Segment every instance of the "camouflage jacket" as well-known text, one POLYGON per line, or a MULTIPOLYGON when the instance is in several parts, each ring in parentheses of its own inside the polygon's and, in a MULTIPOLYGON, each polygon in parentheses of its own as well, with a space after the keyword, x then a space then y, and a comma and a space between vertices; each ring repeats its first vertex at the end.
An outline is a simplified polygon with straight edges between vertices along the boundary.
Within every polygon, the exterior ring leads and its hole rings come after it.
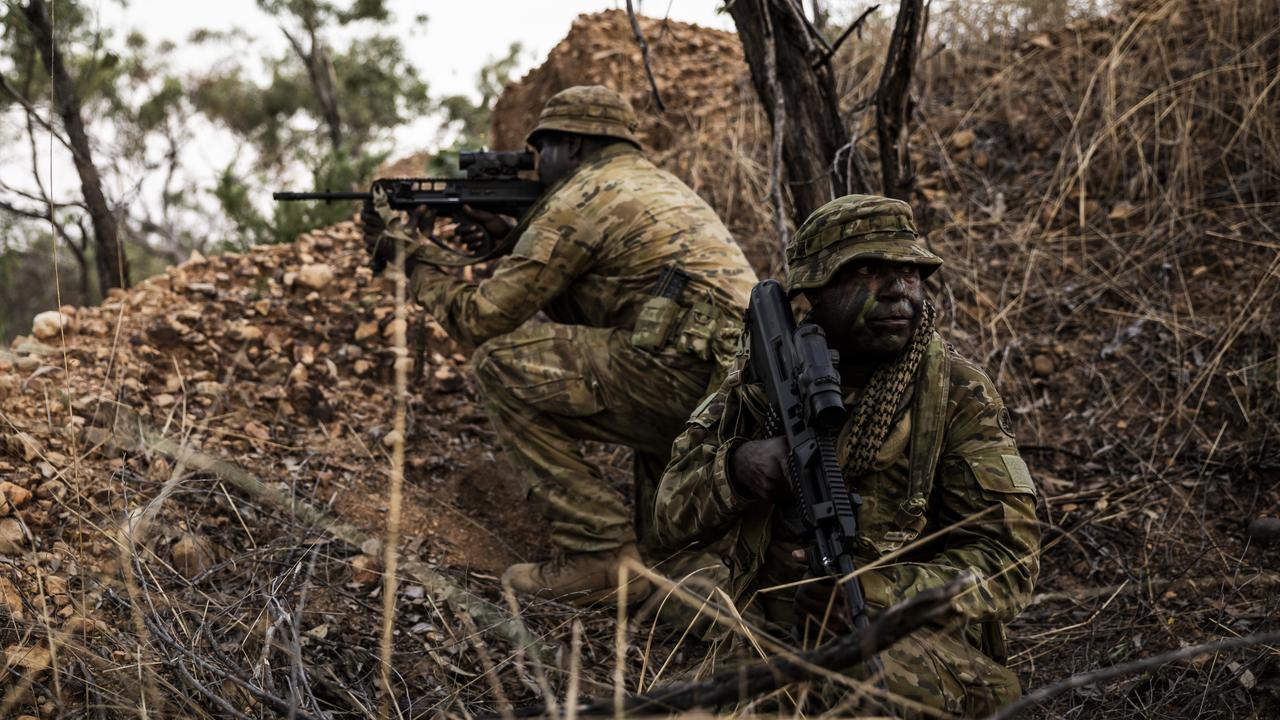
MULTIPOLYGON (((961 600, 966 615, 973 621, 1010 621, 1028 602, 1037 576, 1040 533, 1035 517, 1035 488, 1015 444, 1007 409, 988 377, 977 367, 959 356, 935 334, 921 363, 915 382, 899 406, 894 424, 869 473, 846 481, 863 497, 858 512, 858 567, 905 548, 859 576, 870 607, 885 607, 929 587, 944 584, 964 571, 978 576, 978 588, 961 600)), ((797 535, 772 503, 744 499, 730 483, 727 464, 730 449, 745 441, 763 438, 767 401, 760 386, 743 382, 749 344, 742 342, 734 366, 715 393, 696 408, 673 448, 673 456, 657 491, 655 530, 668 547, 710 546, 720 552, 732 572, 734 597, 741 603, 752 599, 749 593, 801 579, 806 567, 791 558, 791 550, 806 546, 810 540, 797 535)), ((782 620, 790 611, 790 593, 765 591, 757 600, 771 620, 782 620)), ((836 445, 842 460, 847 456, 847 427, 836 445)), ((847 389, 846 404, 857 397, 857 389, 847 389)))
POLYGON ((413 295, 455 339, 472 346, 514 329, 542 310, 556 322, 602 327, 631 328, 665 266, 677 265, 691 276, 681 302, 705 302, 734 320, 741 318, 756 278, 741 250, 712 209, 688 185, 649 162, 638 150, 623 142, 605 148, 552 190, 515 232, 521 232, 511 254, 498 261, 492 276, 478 283, 465 282, 436 267, 422 264, 413 273, 413 295))

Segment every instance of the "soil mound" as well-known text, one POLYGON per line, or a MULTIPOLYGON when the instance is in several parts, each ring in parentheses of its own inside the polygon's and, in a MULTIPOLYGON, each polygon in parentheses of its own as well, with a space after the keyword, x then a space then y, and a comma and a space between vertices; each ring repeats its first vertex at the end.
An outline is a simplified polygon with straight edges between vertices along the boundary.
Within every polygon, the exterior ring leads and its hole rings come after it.
POLYGON ((738 239, 757 268, 772 268, 782 251, 764 237, 770 222, 766 203, 767 181, 759 169, 766 155, 769 130, 752 88, 737 35, 681 22, 639 17, 640 27, 650 46, 651 68, 666 111, 657 109, 643 65, 642 56, 625 11, 617 10, 579 16, 564 39, 552 49, 545 62, 506 88, 495 104, 492 115, 492 141, 496 149, 521 149, 547 98, 573 85, 603 84, 621 93, 631 102, 640 119, 638 133, 651 160, 678 175, 712 205, 738 239))

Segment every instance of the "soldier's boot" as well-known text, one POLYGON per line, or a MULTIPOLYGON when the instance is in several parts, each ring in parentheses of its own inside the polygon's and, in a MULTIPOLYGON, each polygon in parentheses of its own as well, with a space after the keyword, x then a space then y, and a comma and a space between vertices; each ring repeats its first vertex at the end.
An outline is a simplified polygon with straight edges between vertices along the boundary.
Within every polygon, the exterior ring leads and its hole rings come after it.
MULTIPOLYGON (((620 570, 626 561, 641 563, 641 558, 634 542, 617 549, 602 552, 565 554, 552 560, 536 563, 520 563, 509 566, 502 576, 502 582, 518 592, 543 598, 560 600, 581 606, 615 602, 619 587, 620 570)), ((643 601, 652 593, 652 586, 648 579, 629 571, 626 595, 627 605, 643 601)))

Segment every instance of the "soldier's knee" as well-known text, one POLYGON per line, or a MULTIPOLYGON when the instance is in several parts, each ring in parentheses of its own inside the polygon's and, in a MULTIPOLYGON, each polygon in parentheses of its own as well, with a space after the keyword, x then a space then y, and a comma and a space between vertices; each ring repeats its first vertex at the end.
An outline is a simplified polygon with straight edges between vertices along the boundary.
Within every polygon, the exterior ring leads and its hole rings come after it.
POLYGON ((470 365, 477 382, 484 390, 491 390, 501 385, 499 379, 501 366, 504 361, 505 351, 510 348, 510 339, 506 336, 497 336, 486 341, 475 349, 470 360, 470 365))

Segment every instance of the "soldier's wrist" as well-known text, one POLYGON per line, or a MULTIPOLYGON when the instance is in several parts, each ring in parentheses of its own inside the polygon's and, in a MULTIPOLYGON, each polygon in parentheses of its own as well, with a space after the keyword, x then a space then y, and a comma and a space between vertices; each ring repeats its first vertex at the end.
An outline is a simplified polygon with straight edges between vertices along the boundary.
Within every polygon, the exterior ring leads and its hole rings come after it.
POLYGON ((747 442, 746 438, 735 437, 725 441, 717 451, 715 475, 718 476, 717 488, 720 499, 726 510, 735 510, 752 501, 751 497, 740 489, 732 478, 732 456, 741 446, 747 442))

